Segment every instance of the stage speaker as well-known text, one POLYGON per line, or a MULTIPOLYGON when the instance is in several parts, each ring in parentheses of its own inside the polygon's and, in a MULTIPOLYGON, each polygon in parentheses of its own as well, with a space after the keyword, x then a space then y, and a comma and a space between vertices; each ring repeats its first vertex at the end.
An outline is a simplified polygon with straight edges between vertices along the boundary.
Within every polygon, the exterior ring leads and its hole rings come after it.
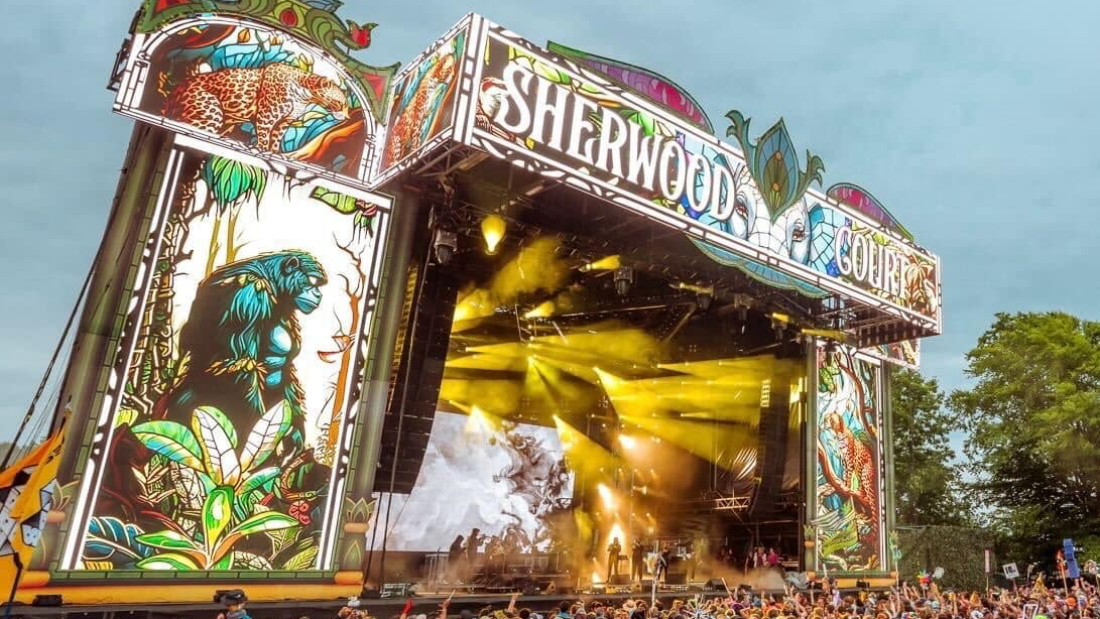
POLYGON ((725 585, 722 580, 717 578, 714 578, 707 581, 704 586, 704 591, 725 591, 725 585))
POLYGON ((630 584, 630 579, 629 575, 625 574, 617 574, 612 576, 608 582, 609 585, 620 586, 626 585, 630 584))
POLYGON ((389 492, 392 478, 394 494, 409 494, 412 490, 420 470, 436 414, 459 284, 455 271, 435 264, 422 264, 410 269, 401 326, 398 337, 392 386, 383 427, 374 490, 378 492, 389 492))
POLYGON ((768 388, 768 405, 761 409, 757 455, 756 475, 759 481, 754 493, 749 512, 750 516, 764 516, 775 513, 782 488, 786 464, 790 414, 789 391, 789 379, 781 373, 772 379, 768 388))
POLYGON ((50 594, 48 595, 36 595, 33 599, 32 606, 39 607, 59 607, 63 605, 63 599, 62 595, 50 594))

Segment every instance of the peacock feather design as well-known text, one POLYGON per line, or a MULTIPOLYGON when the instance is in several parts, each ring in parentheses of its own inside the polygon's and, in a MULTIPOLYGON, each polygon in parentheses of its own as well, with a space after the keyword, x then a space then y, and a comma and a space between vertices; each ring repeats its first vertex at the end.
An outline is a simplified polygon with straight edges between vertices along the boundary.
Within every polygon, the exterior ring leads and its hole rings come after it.
POLYGON ((732 125, 727 130, 727 136, 737 139, 743 149, 750 172, 769 210, 770 216, 773 222, 802 198, 812 182, 822 183, 822 177, 825 167, 821 158, 807 151, 807 163, 805 171, 800 168, 796 151, 782 119, 769 129, 754 143, 749 138, 750 119, 746 118, 736 109, 726 114, 732 125))

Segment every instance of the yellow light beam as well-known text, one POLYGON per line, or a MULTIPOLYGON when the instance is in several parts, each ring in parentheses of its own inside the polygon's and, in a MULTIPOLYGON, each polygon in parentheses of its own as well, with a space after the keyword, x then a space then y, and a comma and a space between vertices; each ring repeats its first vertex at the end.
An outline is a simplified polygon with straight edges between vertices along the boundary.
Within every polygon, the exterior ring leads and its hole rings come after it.
POLYGON ((621 266, 621 260, 619 255, 611 255, 584 265, 578 269, 582 272, 601 271, 609 271, 617 269, 621 266))
POLYGON ((481 229, 486 245, 486 252, 490 255, 495 255, 498 249, 500 243, 504 236, 507 224, 503 218, 496 214, 490 214, 483 219, 481 223, 481 229))

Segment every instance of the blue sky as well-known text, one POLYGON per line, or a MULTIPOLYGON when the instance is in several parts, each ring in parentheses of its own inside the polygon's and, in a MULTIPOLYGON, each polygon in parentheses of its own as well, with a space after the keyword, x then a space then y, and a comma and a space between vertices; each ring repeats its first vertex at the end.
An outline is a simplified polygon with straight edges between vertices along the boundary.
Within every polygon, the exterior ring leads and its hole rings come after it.
MULTIPOLYGON (((824 158, 826 185, 849 180, 872 190, 944 264, 945 333, 924 343, 924 370, 949 389, 964 384, 964 356, 998 311, 1059 309, 1096 320, 1100 290, 1092 276, 1098 206, 1092 179, 1100 175, 1100 81, 1096 61, 1100 2, 921 1, 710 0, 694 2, 603 2, 588 0, 382 3, 350 0, 341 12, 347 18, 381 23, 363 60, 380 65, 410 59, 468 11, 477 11, 539 43, 549 39, 651 68, 680 82, 718 120, 728 109, 740 109, 760 131, 782 115, 800 152, 808 148, 824 158)), ((0 260, 3 264, 0 317, 0 437, 8 437, 26 408, 104 229, 132 122, 110 114, 112 96, 103 86, 137 4, 136 0, 79 3, 67 0, 7 3, 0 52, 4 97, 0 98, 0 205, 0 260)))

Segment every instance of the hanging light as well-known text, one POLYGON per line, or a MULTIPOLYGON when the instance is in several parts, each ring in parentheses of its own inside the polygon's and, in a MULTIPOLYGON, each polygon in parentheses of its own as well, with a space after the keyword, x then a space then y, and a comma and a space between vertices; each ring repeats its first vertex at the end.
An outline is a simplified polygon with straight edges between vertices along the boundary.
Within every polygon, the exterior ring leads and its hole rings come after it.
POLYGON ((457 234, 453 231, 442 228, 437 228, 434 233, 433 244, 436 259, 438 264, 445 265, 449 263, 457 248, 458 239, 457 234))
POLYGON ((496 214, 490 214, 483 219, 481 223, 481 230, 485 241, 487 254, 491 255, 495 255, 505 234, 506 228, 506 223, 504 219, 496 214))
POLYGON ((615 270, 614 279, 615 289, 620 296, 625 296, 629 293, 630 288, 634 281, 634 268, 627 266, 622 266, 615 270))

